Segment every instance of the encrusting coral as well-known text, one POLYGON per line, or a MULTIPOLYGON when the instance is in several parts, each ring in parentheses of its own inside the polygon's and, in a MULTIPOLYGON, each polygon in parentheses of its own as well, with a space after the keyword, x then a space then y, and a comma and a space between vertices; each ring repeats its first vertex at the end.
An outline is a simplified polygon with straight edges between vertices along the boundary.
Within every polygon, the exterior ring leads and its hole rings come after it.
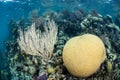
POLYGON ((50 21, 50 20, 44 24, 44 27, 45 31, 43 32, 39 31, 41 30, 36 30, 35 23, 34 23, 30 26, 28 27, 26 31, 23 31, 20 27, 19 32, 19 39, 18 37, 17 41, 22 52, 23 51, 24 51, 26 55, 27 54, 39 56, 41 56, 42 59, 44 59, 44 61, 48 61, 51 57, 53 52, 54 46, 55 42, 56 44, 57 34, 57 30, 58 32, 57 26, 53 20, 50 21))
POLYGON ((63 61, 65 65, 69 72, 75 76, 80 77, 86 77, 90 76, 98 70, 101 64, 102 63, 103 63, 106 57, 106 54, 105 47, 101 39, 98 37, 94 35, 90 34, 83 34, 85 35, 75 37, 70 39, 65 45, 63 51, 63 56, 62 54, 63 60, 63 61))

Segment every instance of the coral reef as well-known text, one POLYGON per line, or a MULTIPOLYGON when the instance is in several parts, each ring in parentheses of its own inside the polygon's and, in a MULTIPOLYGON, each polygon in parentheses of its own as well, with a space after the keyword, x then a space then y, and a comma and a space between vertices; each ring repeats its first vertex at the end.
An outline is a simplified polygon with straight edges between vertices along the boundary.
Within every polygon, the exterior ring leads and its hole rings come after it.
MULTIPOLYGON (((11 74, 9 78, 11 78, 11 80, 39 80, 45 79, 52 80, 50 79, 57 80, 119 80, 120 78, 120 70, 119 72, 120 66, 120 53, 119 55, 120 49, 120 30, 118 26, 114 22, 114 21, 110 15, 103 16, 94 11, 90 14, 80 9, 72 12, 68 11, 52 12, 44 13, 44 16, 39 17, 36 10, 36 12, 32 14, 34 16, 32 16, 28 19, 21 18, 21 20, 17 22, 13 20, 11 20, 9 25, 11 30, 10 38, 6 42, 7 55, 7 59, 9 62, 9 70, 11 74), (87 33, 88 33, 96 35, 101 38, 105 45, 107 58, 104 63, 100 66, 100 68, 96 73, 89 77, 85 78, 79 78, 71 75, 66 69, 62 60, 62 56, 63 48, 66 42, 71 38, 75 36, 81 35, 87 33), (20 34, 20 29, 21 27, 21 32, 25 34, 29 29, 33 28, 33 30, 36 30, 35 33, 37 36, 36 31, 41 29, 41 33, 45 34, 44 33, 46 30, 44 26, 47 20, 49 24, 49 20, 54 20, 56 24, 58 27, 57 41, 54 46, 50 47, 48 42, 52 40, 49 40, 54 36, 50 37, 49 38, 49 34, 44 35, 45 41, 47 43, 44 43, 47 48, 47 49, 49 53, 49 48, 51 53, 53 49, 52 57, 51 55, 49 62, 48 60, 48 66, 45 61, 44 63, 44 58, 40 58, 42 57, 35 55, 28 55, 31 54, 36 54, 35 52, 31 53, 26 53, 24 49, 26 49, 26 47, 24 48, 20 47, 19 41, 21 40, 18 40, 23 38, 23 40, 26 39, 22 37, 20 38, 19 32, 20 34), (48 38, 45 37, 46 35, 48 38)), ((34 42, 31 42, 32 47, 28 46, 28 48, 36 47, 34 47, 34 42)), ((47 26, 47 24, 45 25, 49 28, 51 26, 47 26)), ((33 35, 32 32, 29 36, 33 35)), ((51 31, 51 28, 50 30, 48 29, 47 31, 51 31)), ((45 47, 42 47, 42 49, 45 48, 45 47)), ((31 39, 27 40, 30 41, 30 40, 31 39)))
POLYGON ((11 79, 11 75, 9 71, 10 70, 8 66, 9 66, 9 63, 7 57, 7 53, 5 51, 4 53, 0 51, 0 80, 10 80, 11 79))

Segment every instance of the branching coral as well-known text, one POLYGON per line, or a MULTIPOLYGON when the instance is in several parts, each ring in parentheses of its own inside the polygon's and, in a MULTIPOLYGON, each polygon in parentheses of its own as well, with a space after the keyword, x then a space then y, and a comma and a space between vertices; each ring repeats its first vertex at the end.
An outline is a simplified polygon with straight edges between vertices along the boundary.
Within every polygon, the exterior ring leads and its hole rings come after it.
POLYGON ((56 43, 58 28, 57 30, 57 26, 53 20, 49 21, 44 23, 44 27, 45 31, 43 32, 41 32, 41 30, 36 29, 35 24, 34 22, 31 26, 28 27, 26 31, 25 31, 20 28, 19 31, 19 39, 18 37, 17 41, 21 50, 25 52, 27 54, 41 56, 45 61, 50 59, 52 55, 54 47, 55 42, 56 43))

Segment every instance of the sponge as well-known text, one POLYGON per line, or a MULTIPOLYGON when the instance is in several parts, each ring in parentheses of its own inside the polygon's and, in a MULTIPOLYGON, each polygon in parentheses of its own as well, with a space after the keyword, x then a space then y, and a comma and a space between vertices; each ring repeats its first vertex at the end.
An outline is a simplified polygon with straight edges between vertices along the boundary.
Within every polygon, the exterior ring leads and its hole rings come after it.
POLYGON ((64 47, 62 56, 64 64, 68 70, 71 74, 77 77, 86 77, 90 76, 96 72, 99 68, 100 66, 104 61, 106 57, 106 52, 105 47, 101 39, 98 37, 94 35, 90 34, 84 34, 84 35, 71 38, 65 45, 64 47))

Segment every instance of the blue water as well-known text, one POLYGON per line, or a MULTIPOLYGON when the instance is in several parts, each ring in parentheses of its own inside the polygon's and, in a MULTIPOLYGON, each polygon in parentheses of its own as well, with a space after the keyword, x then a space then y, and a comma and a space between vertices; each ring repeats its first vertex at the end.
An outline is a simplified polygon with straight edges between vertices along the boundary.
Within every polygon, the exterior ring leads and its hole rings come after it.
POLYGON ((109 14, 113 16, 113 18, 116 14, 116 13, 120 12, 120 0, 0 0, 0 49, 3 53, 5 50, 4 41, 7 39, 10 34, 9 31, 9 26, 8 26, 10 19, 15 19, 13 20, 17 21, 22 17, 28 18, 29 16, 30 11, 35 10, 33 9, 38 9, 40 11, 40 15, 44 14, 42 13, 44 12, 52 10, 57 11, 63 10, 67 9, 73 11, 80 8, 84 9, 88 12, 89 12, 94 9, 98 11, 100 14, 104 15, 109 14))

